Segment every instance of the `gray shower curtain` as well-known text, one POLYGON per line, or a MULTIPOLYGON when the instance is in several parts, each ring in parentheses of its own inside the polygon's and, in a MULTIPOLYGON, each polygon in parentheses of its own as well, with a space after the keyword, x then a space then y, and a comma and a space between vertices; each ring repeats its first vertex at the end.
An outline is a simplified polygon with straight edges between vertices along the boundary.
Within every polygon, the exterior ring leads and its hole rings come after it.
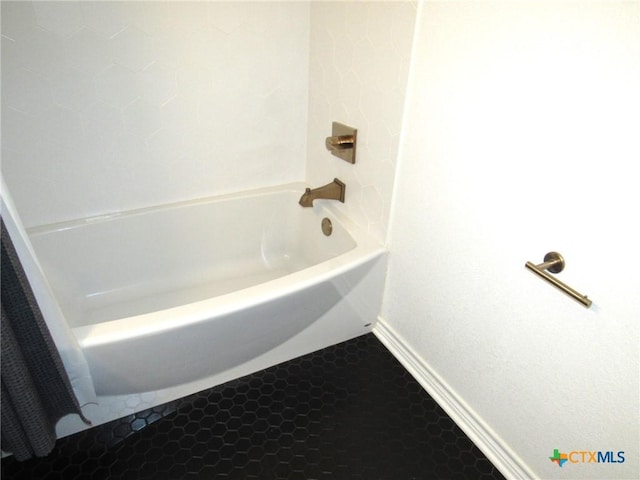
POLYGON ((60 418, 67 414, 74 413, 79 415, 85 423, 91 424, 83 415, 57 350, 36 301, 4 223, 1 221, 1 286, 1 442, 2 450, 13 453, 16 460, 24 460, 36 456, 41 457, 50 453, 56 441, 55 426, 60 418))

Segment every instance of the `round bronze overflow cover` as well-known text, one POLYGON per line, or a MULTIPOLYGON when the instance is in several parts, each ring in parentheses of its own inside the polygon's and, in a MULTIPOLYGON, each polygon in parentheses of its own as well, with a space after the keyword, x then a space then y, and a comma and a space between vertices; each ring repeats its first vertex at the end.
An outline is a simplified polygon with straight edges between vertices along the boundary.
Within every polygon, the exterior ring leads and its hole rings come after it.
POLYGON ((332 223, 329 218, 325 218, 322 220, 321 225, 322 231, 326 236, 330 236, 332 233, 332 223))

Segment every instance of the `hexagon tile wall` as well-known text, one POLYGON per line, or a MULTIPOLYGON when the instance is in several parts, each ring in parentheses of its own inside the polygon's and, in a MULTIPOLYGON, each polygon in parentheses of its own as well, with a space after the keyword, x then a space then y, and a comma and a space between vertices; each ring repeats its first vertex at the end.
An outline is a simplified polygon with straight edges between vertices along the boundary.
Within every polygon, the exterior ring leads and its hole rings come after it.
POLYGON ((337 206, 347 212, 348 216, 384 242, 387 230, 398 153, 416 12, 416 2, 399 1, 395 2, 312 2, 311 11, 308 142, 307 153, 307 179, 314 187, 323 185, 336 176, 347 184, 345 204, 337 206), (348 164, 329 154, 324 148, 324 138, 330 135, 332 121, 337 121, 358 129, 357 161, 355 165, 348 164))
POLYGON ((349 341, 199 393, 60 440, 51 456, 20 463, 8 457, 2 461, 2 480, 23 478, 102 479, 293 479, 370 480, 425 479, 463 479, 490 480, 503 478, 477 448, 371 333, 349 341))
POLYGON ((309 4, 303 2, 2 2, 2 170, 26 227, 181 200, 302 180, 305 168, 308 73, 309 4))

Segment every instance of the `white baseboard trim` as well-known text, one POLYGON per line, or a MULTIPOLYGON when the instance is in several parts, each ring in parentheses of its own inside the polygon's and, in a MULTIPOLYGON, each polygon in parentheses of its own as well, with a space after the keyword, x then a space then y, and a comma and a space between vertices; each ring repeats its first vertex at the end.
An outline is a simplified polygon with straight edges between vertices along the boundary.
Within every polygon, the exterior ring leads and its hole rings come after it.
POLYGON ((437 374, 404 343, 402 339, 380 316, 373 332, 377 337, 443 409, 507 479, 534 479, 535 475, 521 459, 501 442, 499 438, 453 391, 437 374))

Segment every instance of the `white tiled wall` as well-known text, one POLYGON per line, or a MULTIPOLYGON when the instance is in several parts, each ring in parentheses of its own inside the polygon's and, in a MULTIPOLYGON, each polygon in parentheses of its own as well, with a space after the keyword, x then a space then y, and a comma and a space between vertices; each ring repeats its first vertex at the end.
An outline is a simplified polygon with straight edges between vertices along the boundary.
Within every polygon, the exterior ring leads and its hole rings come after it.
POLYGON ((416 11, 416 2, 312 2, 311 19, 308 153, 307 158, 307 179, 313 188, 329 182, 336 176, 347 184, 346 200, 343 208, 351 218, 365 227, 381 241, 385 241, 395 172, 416 11), (354 166, 330 154, 324 147, 324 139, 331 134, 331 124, 334 120, 358 128, 357 162, 354 166))
POLYGON ((306 149, 309 36, 309 3, 299 2, 2 2, 2 170, 26 227, 148 205, 304 179, 306 149))
POLYGON ((311 187, 326 184, 336 176, 347 182, 346 212, 380 239, 385 239, 415 16, 414 2, 26 2, 2 2, 2 168, 26 227, 56 221, 308 178, 311 187), (358 162, 354 167, 330 155, 323 147, 333 119, 359 128, 358 162))

